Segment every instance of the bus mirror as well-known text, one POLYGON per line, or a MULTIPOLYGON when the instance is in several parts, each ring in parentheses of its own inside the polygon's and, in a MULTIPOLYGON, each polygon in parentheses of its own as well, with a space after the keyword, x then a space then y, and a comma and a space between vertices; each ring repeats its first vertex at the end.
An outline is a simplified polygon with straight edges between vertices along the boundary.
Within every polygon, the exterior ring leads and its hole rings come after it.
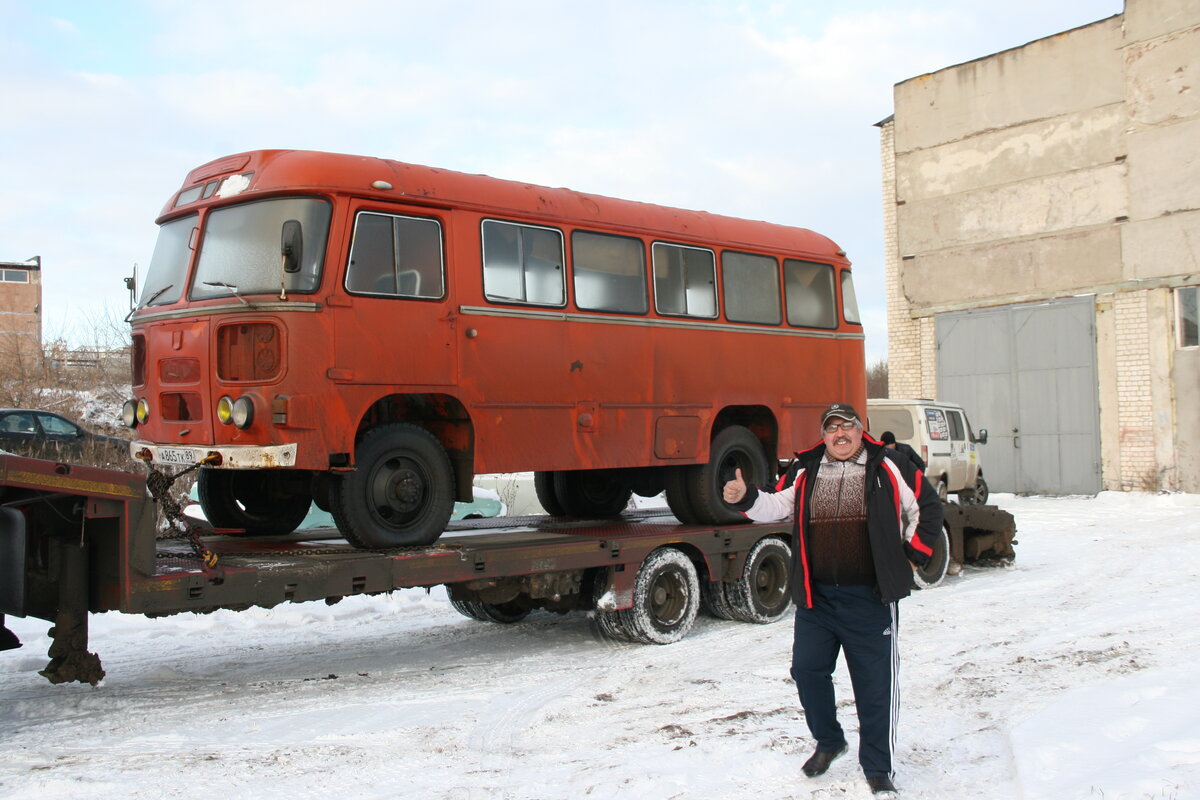
POLYGON ((988 437, 988 432, 986 428, 980 428, 975 439, 975 443, 986 445, 988 437))
POLYGON ((282 227, 281 244, 281 252, 283 259, 283 268, 286 273, 297 273, 301 269, 303 245, 302 240, 302 230, 301 223, 297 220, 292 219, 284 222, 282 227))

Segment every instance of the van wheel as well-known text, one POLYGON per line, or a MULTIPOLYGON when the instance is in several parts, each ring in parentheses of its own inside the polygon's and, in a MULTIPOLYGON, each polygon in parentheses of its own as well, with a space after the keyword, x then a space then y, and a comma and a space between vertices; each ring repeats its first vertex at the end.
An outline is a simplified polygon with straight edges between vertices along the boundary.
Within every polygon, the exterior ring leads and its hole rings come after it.
POLYGON ((965 504, 980 505, 986 505, 989 495, 989 489, 981 473, 977 478, 974 490, 968 493, 960 493, 960 498, 965 504))
POLYGON ((395 423, 380 426, 366 432, 356 449, 356 469, 336 481, 331 492, 331 512, 339 530, 351 545, 362 548, 385 548, 430 545, 443 533, 453 512, 455 483, 449 457, 439 441, 429 432, 413 424, 395 423))
POLYGON ((581 518, 618 516, 626 507, 632 495, 632 490, 616 476, 619 472, 604 470, 554 471, 552 482, 555 500, 565 516, 581 518))
POLYGON ((655 644, 668 644, 682 639, 691 629, 698 613, 700 592, 698 576, 695 566, 685 554, 675 548, 665 547, 654 551, 642 563, 635 581, 633 607, 618 612, 624 628, 634 641, 655 644))
POLYGON ((292 470, 231 470, 200 468, 197 486, 198 498, 208 520, 215 528, 243 529, 246 535, 281 535, 293 532, 304 520, 312 501, 308 473, 292 470))
POLYGON ((927 589, 935 587, 940 584, 947 572, 949 561, 949 540, 947 531, 944 526, 933 545, 933 553, 928 563, 923 567, 913 571, 913 588, 918 589, 927 589))
POLYGON ((723 500, 722 491, 726 482, 734 479, 736 470, 741 469, 745 482, 760 485, 771 483, 771 476, 766 455, 758 438, 748 429, 734 424, 722 430, 712 441, 709 463, 687 468, 685 474, 686 489, 692 511, 698 522, 723 524, 746 521, 746 517, 723 500))
POLYGON ((792 555, 790 546, 779 538, 763 538, 751 549, 741 578, 729 586, 727 592, 736 617, 740 621, 761 624, 774 622, 784 616, 792 604, 789 588, 789 574, 792 555))
POLYGON ((936 489, 939 500, 943 503, 948 502, 948 487, 946 479, 944 477, 939 479, 936 485, 936 489))

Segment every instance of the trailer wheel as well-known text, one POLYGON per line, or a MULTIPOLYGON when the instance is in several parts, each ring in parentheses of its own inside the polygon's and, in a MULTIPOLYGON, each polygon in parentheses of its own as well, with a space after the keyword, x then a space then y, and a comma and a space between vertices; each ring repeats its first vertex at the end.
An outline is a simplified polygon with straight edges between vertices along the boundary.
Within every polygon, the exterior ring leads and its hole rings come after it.
POLYGON ((728 597, 728 591, 729 585, 722 581, 700 580, 701 592, 701 609, 711 616, 721 619, 732 621, 738 619, 728 597))
POLYGON ((566 513, 554 490, 554 472, 546 471, 534 472, 534 479, 533 483, 537 499, 542 508, 551 516, 566 516, 566 513))
POLYGON ((349 543, 361 548, 384 548, 428 545, 435 541, 445 529, 453 511, 454 479, 449 459, 440 442, 429 432, 412 424, 396 423, 374 428, 365 434, 356 449, 357 468, 337 479, 331 492, 331 511, 338 528, 349 543))
POLYGON ((519 622, 526 618, 530 611, 514 601, 501 604, 491 604, 475 600, 464 601, 451 599, 452 606, 462 615, 480 621, 504 624, 511 624, 519 622))
POLYGON ((554 497, 566 516, 583 518, 594 517, 610 517, 619 515, 627 506, 633 491, 617 477, 615 472, 600 470, 576 470, 572 471, 557 471, 553 473, 554 497))
POLYGON ((940 584, 947 572, 950 554, 949 541, 947 530, 943 527, 933 546, 933 554, 926 566, 913 571, 913 585, 915 589, 924 589, 933 588, 940 584))
POLYGON ((634 640, 624 625, 620 611, 600 608, 600 602, 606 593, 610 574, 608 569, 601 569, 596 573, 592 595, 592 617, 598 634, 601 639, 620 642, 629 642, 634 640))
POLYGON ((668 644, 680 640, 689 632, 695 621, 699 606, 699 582, 695 566, 685 554, 674 548, 664 547, 654 551, 642 563, 635 581, 633 607, 618 612, 624 627, 635 641, 656 644, 668 644))
POLYGON ((200 468, 197 484, 198 497, 207 519, 216 528, 244 529, 246 535, 281 535, 293 532, 304 519, 312 502, 308 473, 295 470, 226 470, 207 468, 200 468))
POLYGON ((748 428, 733 424, 723 430, 712 440, 709 463, 689 467, 686 472, 687 495, 693 512, 700 522, 721 524, 746 521, 745 517, 724 501, 722 494, 725 483, 734 478, 736 470, 740 468, 746 482, 761 485, 769 483, 771 479, 768 462, 760 441, 748 428))
POLYGON ((751 549, 741 578, 726 589, 737 619, 744 622, 763 624, 775 622, 785 615, 792 605, 789 589, 789 576, 792 553, 790 546, 779 538, 768 537, 762 539, 751 549))

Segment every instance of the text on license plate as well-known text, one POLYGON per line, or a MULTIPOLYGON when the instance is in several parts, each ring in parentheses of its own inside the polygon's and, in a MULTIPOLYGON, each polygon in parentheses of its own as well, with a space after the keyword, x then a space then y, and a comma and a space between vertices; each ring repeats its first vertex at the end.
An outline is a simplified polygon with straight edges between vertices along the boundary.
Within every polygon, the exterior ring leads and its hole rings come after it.
POLYGON ((169 448, 163 447, 158 449, 156 460, 161 463, 176 464, 196 464, 197 458, 194 450, 182 448, 169 448))

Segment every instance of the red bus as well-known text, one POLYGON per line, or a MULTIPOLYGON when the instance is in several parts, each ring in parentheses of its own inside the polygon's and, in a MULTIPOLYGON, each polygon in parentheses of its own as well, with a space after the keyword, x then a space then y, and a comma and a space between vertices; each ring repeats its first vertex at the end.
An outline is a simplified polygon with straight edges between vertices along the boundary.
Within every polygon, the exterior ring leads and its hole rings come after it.
POLYGON ((649 497, 665 490, 673 512, 684 522, 715 523, 742 520, 721 499, 721 485, 739 466, 750 481, 772 481, 781 457, 818 436, 818 410, 834 400, 866 402, 863 338, 846 255, 834 242, 811 231, 465 174, 370 157, 278 150, 229 155, 193 170, 156 220, 161 228, 132 321, 132 394, 124 410, 126 423, 138 429, 133 456, 154 464, 185 465, 203 461, 198 480, 200 502, 213 525, 258 534, 291 532, 313 502, 332 514, 343 537, 360 548, 429 544, 442 533, 455 500, 470 501, 475 474, 532 471, 541 504, 552 514, 583 517, 619 515, 633 493, 649 497))

